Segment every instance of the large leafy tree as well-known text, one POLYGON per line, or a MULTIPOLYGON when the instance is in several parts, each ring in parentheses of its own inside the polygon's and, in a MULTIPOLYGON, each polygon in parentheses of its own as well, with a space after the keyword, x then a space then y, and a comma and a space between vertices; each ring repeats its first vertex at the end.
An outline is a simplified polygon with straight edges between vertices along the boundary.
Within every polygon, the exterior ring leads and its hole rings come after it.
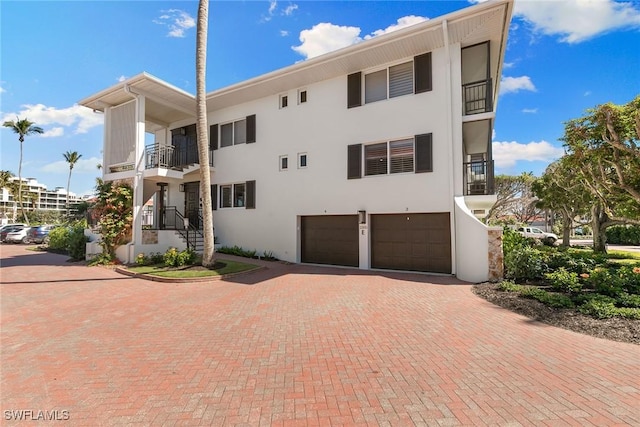
POLYGON ((67 214, 71 213, 70 212, 70 183, 72 171, 75 165, 79 160, 83 156, 75 151, 72 152, 68 151, 62 154, 65 160, 69 165, 69 172, 67 184, 67 214))
POLYGON ((198 9, 196 51, 196 92, 197 118, 196 122, 200 172, 200 192, 202 199, 203 229, 204 235, 204 246, 202 260, 202 266, 211 268, 215 264, 213 222, 213 215, 211 197, 211 182, 209 164, 209 151, 206 96, 206 68, 208 21, 208 0, 200 0, 198 9))
POLYGON ((598 199, 607 215, 612 219, 630 223, 640 224, 640 94, 626 105, 604 104, 587 111, 585 116, 570 121, 565 124, 565 133, 563 137, 568 156, 570 156, 575 173, 579 175, 590 192, 598 199))
POLYGON ((532 184, 532 192, 538 200, 537 207, 561 214, 563 226, 563 246, 570 246, 570 232, 574 225, 575 218, 588 214, 593 201, 593 197, 576 176, 566 156, 549 165, 542 176, 532 184))
POLYGON ((565 123, 565 131, 563 139, 567 153, 566 157, 572 171, 582 182, 595 201, 592 205, 592 211, 594 238, 594 250, 602 252, 606 251, 606 228, 612 225, 623 223, 640 224, 640 95, 626 105, 604 104, 588 110, 584 116, 565 123))
POLYGON ((536 199, 533 194, 531 188, 533 183, 536 179, 530 171, 517 176, 501 175, 495 176, 495 184, 497 199, 496 203, 492 207, 487 215, 486 222, 495 221, 515 220, 520 223, 527 223, 532 221, 540 214, 540 210, 536 206, 536 199))
POLYGON ((44 133, 43 129, 27 119, 22 119, 16 118, 16 121, 4 121, 3 126, 11 129, 14 133, 18 134, 18 139, 20 143, 20 152, 18 174, 18 202, 26 223, 29 223, 26 213, 24 211, 22 201, 22 186, 21 171, 23 155, 23 143, 26 136, 44 133))

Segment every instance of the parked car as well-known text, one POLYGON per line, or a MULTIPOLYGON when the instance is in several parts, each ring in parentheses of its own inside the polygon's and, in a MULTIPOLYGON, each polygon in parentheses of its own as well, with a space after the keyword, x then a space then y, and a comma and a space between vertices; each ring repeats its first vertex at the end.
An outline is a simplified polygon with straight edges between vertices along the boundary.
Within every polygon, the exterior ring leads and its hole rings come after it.
POLYGON ((13 231, 8 232, 4 240, 8 243, 27 243, 27 233, 31 227, 25 227, 23 228, 17 229, 13 231))
POLYGON ((27 234, 27 243, 34 243, 38 244, 43 243, 48 243, 50 230, 51 230, 57 227, 56 225, 41 225, 39 226, 31 227, 27 234))
POLYGON ((525 237, 538 239, 547 244, 552 245, 558 240, 558 236, 554 233, 546 232, 538 228, 534 227, 521 227, 516 230, 525 237))
POLYGON ((0 227, 0 233, 5 230, 9 228, 17 227, 19 226, 23 227, 27 227, 27 225, 22 223, 9 223, 11 224, 2 225, 4 226, 0 227))
POLYGON ((18 231, 27 227, 23 224, 12 224, 10 225, 4 226, 0 231, 0 242, 4 243, 6 240, 8 233, 18 231))

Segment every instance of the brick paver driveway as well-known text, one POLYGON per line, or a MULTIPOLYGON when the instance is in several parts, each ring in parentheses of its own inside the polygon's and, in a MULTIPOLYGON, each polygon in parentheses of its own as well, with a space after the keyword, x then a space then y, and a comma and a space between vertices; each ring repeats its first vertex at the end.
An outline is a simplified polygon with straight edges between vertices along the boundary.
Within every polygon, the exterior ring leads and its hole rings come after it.
POLYGON ((70 264, 61 256, 27 251, 23 246, 1 246, 2 368, 2 425, 47 424, 15 422, 14 418, 69 418, 53 424, 94 425, 610 425, 640 425, 640 346, 600 340, 540 324, 497 307, 475 296, 468 285, 451 278, 424 275, 364 273, 357 270, 271 264, 269 269, 229 281, 185 284, 166 284, 127 278, 107 269, 70 264))

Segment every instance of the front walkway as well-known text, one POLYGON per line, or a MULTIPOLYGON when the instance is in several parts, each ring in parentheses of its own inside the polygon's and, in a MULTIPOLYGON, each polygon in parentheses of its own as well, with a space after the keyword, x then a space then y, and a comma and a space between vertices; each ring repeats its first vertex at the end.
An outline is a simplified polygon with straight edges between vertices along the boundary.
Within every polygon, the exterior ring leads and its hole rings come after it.
POLYGON ((366 273, 357 270, 274 264, 266 270, 231 280, 190 284, 159 283, 125 277, 107 269, 67 263, 62 256, 27 251, 23 245, 4 245, 0 247, 1 337, 1 414, 4 425, 47 425, 43 422, 19 424, 14 418, 58 417, 53 424, 96 425, 494 425, 640 425, 640 346, 607 341, 547 326, 494 306, 472 294, 470 286, 451 278, 423 275, 366 273))

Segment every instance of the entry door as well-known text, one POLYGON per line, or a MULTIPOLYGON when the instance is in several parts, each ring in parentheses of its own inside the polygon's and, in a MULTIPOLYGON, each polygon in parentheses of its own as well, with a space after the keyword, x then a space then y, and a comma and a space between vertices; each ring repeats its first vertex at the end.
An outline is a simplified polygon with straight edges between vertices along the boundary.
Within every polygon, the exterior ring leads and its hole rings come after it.
POLYGON ((189 223, 194 227, 200 229, 199 218, 199 209, 200 205, 199 190, 199 182, 185 183, 185 217, 189 219, 189 223))

